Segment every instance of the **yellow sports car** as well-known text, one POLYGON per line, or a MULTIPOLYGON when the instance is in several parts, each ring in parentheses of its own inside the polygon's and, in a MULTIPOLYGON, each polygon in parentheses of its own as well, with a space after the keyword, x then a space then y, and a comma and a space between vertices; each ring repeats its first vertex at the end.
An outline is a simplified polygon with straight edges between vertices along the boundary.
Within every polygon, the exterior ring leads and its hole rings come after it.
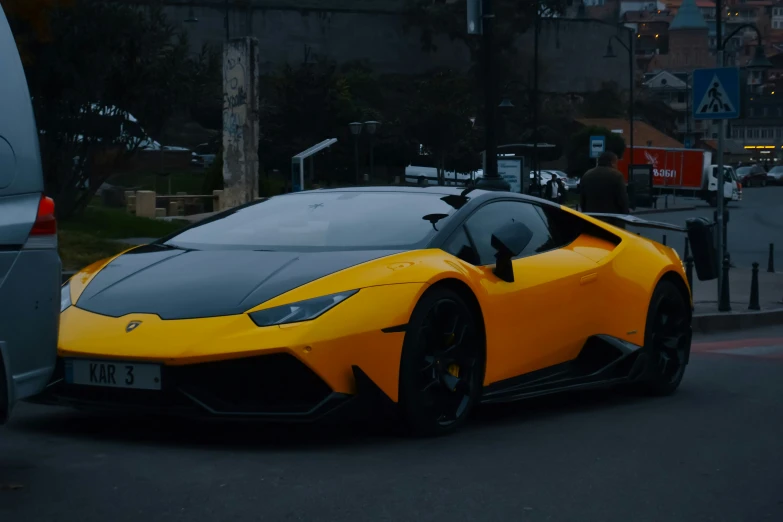
POLYGON ((412 433, 438 435, 458 428, 478 402, 496 403, 567 390, 628 383, 657 394, 670 394, 681 382, 690 352, 692 302, 683 264, 673 249, 608 223, 606 219, 689 232, 700 279, 716 277, 710 230, 703 221, 685 229, 624 216, 590 216, 522 194, 441 187, 314 190, 283 195, 225 211, 175 234, 87 267, 63 286, 57 372, 37 401, 86 408, 280 420, 314 420, 350 410, 352 404, 379 410, 384 402, 392 407, 412 433))

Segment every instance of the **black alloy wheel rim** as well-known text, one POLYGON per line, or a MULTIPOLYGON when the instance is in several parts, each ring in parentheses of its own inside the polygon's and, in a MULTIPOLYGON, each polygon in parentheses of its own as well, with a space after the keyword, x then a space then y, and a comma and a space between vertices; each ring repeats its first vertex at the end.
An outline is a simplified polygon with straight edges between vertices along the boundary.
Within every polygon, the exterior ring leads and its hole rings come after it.
POLYGON ((690 343, 690 329, 689 312, 681 299, 667 296, 660 301, 653 325, 653 334, 652 338, 653 350, 653 359, 656 363, 658 375, 664 383, 675 383, 681 376, 685 368, 688 348, 690 343))
POLYGON ((471 319, 466 311, 455 302, 449 299, 443 299, 436 302, 427 314, 418 333, 418 340, 421 357, 417 382, 423 405, 440 426, 446 427, 460 419, 465 413, 476 388, 480 383, 475 382, 476 372, 480 371, 478 355, 479 349, 478 338, 471 319))

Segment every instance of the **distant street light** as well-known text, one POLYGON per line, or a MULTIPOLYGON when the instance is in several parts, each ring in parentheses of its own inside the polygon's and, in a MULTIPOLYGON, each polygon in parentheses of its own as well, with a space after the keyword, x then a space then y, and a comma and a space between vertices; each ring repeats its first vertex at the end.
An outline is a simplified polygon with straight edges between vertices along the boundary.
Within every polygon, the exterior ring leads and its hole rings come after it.
POLYGON ((751 70, 758 70, 769 69, 773 67, 773 65, 766 55, 765 49, 761 43, 759 43, 756 48, 753 59, 748 63, 747 68, 751 70))
POLYGON ((380 125, 380 122, 376 121, 368 121, 363 123, 364 124, 370 137, 370 178, 372 179, 374 175, 374 137, 376 133, 377 129, 380 125))
POLYGON ((353 122, 349 124, 349 126, 351 132, 354 137, 355 151, 355 168, 356 184, 359 185, 360 183, 359 160, 359 136, 362 132, 362 128, 364 124, 360 122, 353 122))
POLYGON ((187 20, 186 18, 184 23, 196 23, 199 21, 194 12, 194 7, 192 3, 189 7, 187 20))

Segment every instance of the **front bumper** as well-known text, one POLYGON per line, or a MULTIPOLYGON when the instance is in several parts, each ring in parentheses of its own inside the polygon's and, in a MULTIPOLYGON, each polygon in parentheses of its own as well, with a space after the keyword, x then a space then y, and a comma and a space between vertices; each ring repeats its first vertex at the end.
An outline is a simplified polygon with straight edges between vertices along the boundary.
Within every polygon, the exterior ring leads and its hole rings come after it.
POLYGON ((59 357, 55 371, 49 384, 42 393, 27 401, 39 404, 67 406, 86 411, 200 418, 244 419, 271 422, 312 422, 351 414, 377 406, 377 401, 387 398, 359 367, 352 367, 357 392, 353 395, 335 392, 309 368, 291 354, 278 353, 267 355, 181 366, 161 366, 161 390, 137 390, 70 384, 65 381, 67 359, 59 357))

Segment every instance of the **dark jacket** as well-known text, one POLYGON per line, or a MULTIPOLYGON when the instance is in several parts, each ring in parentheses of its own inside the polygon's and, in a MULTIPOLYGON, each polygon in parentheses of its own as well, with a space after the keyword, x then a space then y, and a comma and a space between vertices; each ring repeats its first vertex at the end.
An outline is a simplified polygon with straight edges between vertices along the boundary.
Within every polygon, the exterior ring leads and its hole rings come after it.
POLYGON ((580 182, 580 211, 585 212, 626 214, 630 213, 628 196, 625 181, 622 174, 617 170, 608 166, 598 166, 585 173, 580 182))

